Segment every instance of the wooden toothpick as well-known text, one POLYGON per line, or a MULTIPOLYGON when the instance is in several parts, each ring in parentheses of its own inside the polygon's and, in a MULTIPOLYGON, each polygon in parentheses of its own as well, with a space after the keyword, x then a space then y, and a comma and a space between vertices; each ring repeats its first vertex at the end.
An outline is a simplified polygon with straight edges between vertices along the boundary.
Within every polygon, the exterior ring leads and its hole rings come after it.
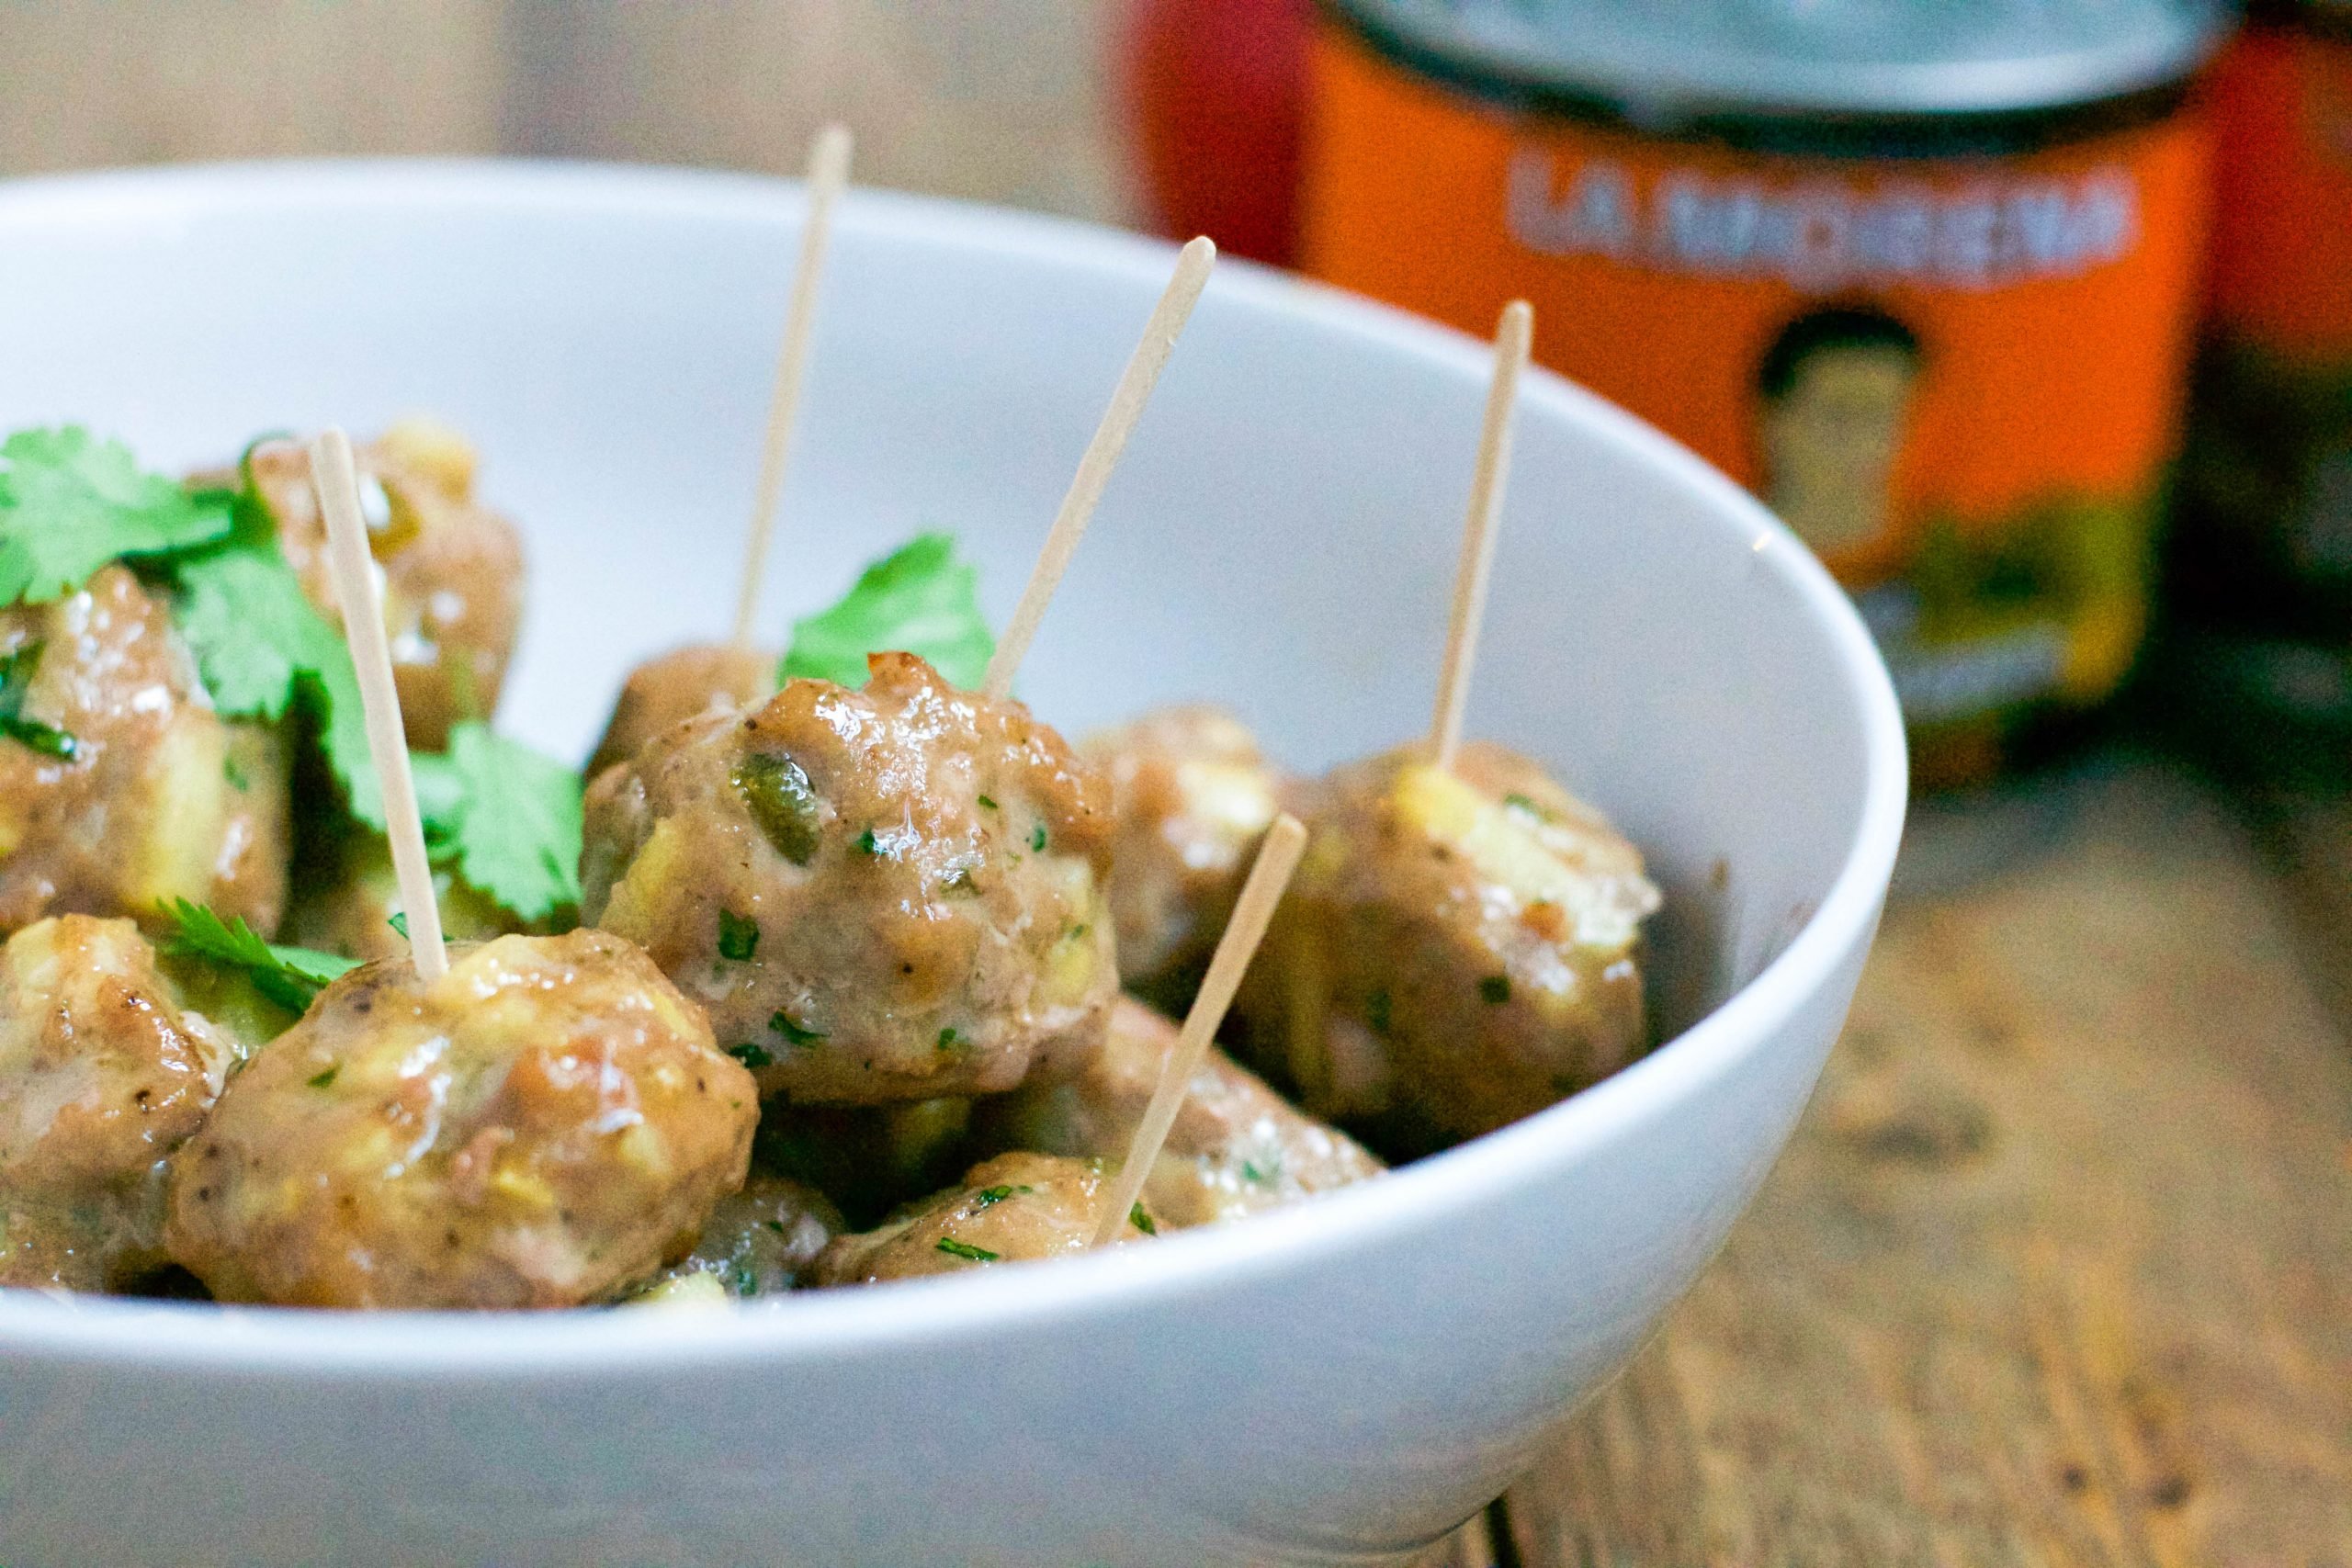
POLYGON ((798 261, 779 350, 731 639, 737 647, 753 647, 756 610, 797 416, 817 295, 835 202, 846 183, 853 148, 852 133, 843 126, 831 123, 820 130, 812 147, 805 185, 808 205, 798 261))
POLYGON ((1067 491, 1030 580, 989 664, 982 690, 998 700, 1009 695, 1013 679, 1046 610, 1214 265, 1216 248, 1207 237, 1196 237, 1183 247, 1171 278, 1127 365, 1067 491))
POLYGON ((436 982, 447 973, 447 958, 371 556, 359 502, 352 447, 344 431, 330 427, 310 445, 312 478, 326 526, 331 570, 361 694, 368 740, 380 787, 392 860, 416 974, 423 982, 436 982))
POLYGON ((1472 670, 1487 597, 1498 521, 1508 480, 1518 386, 1531 354, 1532 310, 1525 300, 1514 300, 1505 307, 1496 333, 1494 365, 1458 564, 1449 629, 1429 745, 1436 767, 1450 770, 1459 749, 1472 670))
POLYGON ((1113 1201, 1099 1219, 1091 1245, 1099 1248, 1113 1240, 1126 1223, 1206 1053, 1296 867, 1308 835, 1297 818, 1284 812, 1276 818, 1263 842, 1175 1043, 1161 1066, 1160 1075, 1114 1186, 1113 1201))

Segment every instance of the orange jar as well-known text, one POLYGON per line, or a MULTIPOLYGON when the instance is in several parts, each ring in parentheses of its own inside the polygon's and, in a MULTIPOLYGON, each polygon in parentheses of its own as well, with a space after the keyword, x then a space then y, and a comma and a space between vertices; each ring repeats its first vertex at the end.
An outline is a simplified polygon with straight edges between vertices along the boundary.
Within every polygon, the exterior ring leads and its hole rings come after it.
POLYGON ((1482 333, 1513 295, 1536 304, 1539 358, 1675 434, 1764 498, 1847 584, 1882 643, 1912 726, 1917 779, 1928 786, 1987 781, 2076 731, 2130 671, 2149 618, 2153 518, 2173 454, 2204 225, 2208 138, 2183 85, 2223 25, 2220 8, 2196 0, 2080 0, 2018 8, 1752 0, 1333 0, 1313 47, 1299 221, 1302 265, 1312 274, 1482 333))

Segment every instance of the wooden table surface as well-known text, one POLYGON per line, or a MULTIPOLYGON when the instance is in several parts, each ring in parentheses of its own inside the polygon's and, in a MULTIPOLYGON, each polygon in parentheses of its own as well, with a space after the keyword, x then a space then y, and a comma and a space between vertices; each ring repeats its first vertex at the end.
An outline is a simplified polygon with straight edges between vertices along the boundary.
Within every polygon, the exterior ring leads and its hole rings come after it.
MULTIPOLYGON (((2352 1001, 2352 808, 2333 800, 2234 805, 2175 764, 2125 756, 2071 787, 2066 813, 2035 851, 1956 891, 1905 897, 1891 910, 1846 1036, 1793 1146, 1719 1260, 1615 1386, 1566 1422, 1546 1460, 1495 1511, 1429 1560, 1460 1568, 1884 1568, 2026 1564, 2352 1566, 2352 1066, 2342 1010, 2352 1001)), ((861 174, 888 182, 1115 219, 1128 208, 1097 65, 1111 20, 1096 0, 726 0, 668 7, 603 0, 58 0, 0 7, 0 167, 16 171, 131 161, 313 152, 567 152, 788 169, 824 115, 846 113, 861 131, 861 174)))

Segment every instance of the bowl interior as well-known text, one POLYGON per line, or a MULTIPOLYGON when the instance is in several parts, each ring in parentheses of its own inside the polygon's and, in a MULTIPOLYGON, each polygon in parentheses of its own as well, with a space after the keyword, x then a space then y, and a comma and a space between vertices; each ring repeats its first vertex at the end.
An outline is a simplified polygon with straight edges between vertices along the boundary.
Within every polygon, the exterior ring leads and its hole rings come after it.
MULTIPOLYGON (((655 649, 720 632, 728 612, 800 206, 789 186, 734 177, 573 168, 425 165, 204 171, 22 184, 0 195, 0 333, 12 346, 0 425, 77 420, 126 438, 153 465, 214 463, 256 432, 337 422, 362 432, 413 409, 438 412, 478 439, 488 493, 525 524, 533 573, 523 652, 502 722, 565 756, 583 755, 628 666, 655 649)), ((1803 548, 1729 485, 1673 445, 1552 376, 1529 382, 1469 728, 1541 756, 1643 845, 1674 902, 1658 932, 1661 1018, 1671 1034, 1786 948, 1843 876, 1883 881, 1902 791, 1893 704, 1861 628, 1803 548)), ((1480 344, 1278 276, 1228 263, 1211 285, 1045 625, 1021 683, 1037 711, 1072 734, 1164 700, 1211 698, 1238 708, 1282 760, 1303 770, 1400 742, 1426 726, 1486 370, 1480 344)), ((952 529, 980 565, 985 601, 1002 618, 1169 265, 1165 247, 1055 222, 861 192, 843 205, 766 601, 774 630, 838 594, 862 562, 922 528, 952 529)))

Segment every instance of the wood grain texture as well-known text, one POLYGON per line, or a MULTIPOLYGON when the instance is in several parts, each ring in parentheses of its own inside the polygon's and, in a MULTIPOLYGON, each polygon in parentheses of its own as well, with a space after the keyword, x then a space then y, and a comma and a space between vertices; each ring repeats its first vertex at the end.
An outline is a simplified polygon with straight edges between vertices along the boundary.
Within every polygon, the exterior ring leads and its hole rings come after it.
POLYGON ((2172 772, 2133 765, 2098 784, 2073 833, 2044 858, 1972 889, 1892 910, 1849 1030, 1796 1143, 1722 1258, 1623 1379, 1569 1426, 1553 1456, 1510 1499, 1517 1548, 1528 1564, 2081 1565, 2339 1565, 2352 1561, 2352 1056, 2303 968, 2284 904, 2246 833, 2212 799, 2172 772))

